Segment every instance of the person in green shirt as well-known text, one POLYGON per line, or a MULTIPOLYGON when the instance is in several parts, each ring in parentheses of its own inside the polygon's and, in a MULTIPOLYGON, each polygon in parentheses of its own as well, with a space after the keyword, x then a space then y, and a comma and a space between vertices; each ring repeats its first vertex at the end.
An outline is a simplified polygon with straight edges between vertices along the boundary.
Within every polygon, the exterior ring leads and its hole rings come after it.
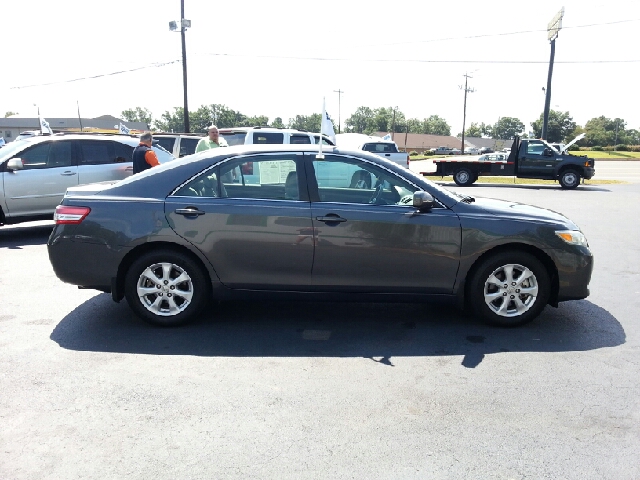
POLYGON ((220 147, 219 133, 218 129, 216 125, 212 125, 208 127, 208 136, 201 139, 198 143, 195 150, 196 153, 210 149, 220 147))

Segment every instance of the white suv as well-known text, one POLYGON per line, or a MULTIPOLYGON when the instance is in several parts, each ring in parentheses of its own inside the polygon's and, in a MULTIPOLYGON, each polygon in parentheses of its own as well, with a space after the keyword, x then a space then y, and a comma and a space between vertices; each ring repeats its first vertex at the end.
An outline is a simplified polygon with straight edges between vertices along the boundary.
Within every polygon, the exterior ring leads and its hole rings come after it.
MULTIPOLYGON (((258 126, 254 127, 219 128, 219 132, 220 138, 225 140, 229 146, 245 144, 317 144, 320 138, 320 134, 307 132, 302 130, 258 126)), ((327 136, 323 135, 322 140, 324 145, 335 145, 327 136)))
MULTIPOLYGON (((106 181, 117 181, 132 175, 132 152, 139 143, 139 138, 135 136, 110 134, 75 134, 40 135, 9 143, 0 150, 0 224, 10 224, 39 219, 50 219, 68 187, 106 181)), ((173 160, 174 156, 161 148, 153 148, 160 163, 173 160)))
MULTIPOLYGON (((194 154, 198 143, 204 137, 203 135, 179 133, 154 133, 153 135, 154 143, 159 145, 173 155, 174 157, 179 158, 189 155, 194 154)), ((223 138, 221 136, 220 141, 220 147, 228 146, 223 138)))

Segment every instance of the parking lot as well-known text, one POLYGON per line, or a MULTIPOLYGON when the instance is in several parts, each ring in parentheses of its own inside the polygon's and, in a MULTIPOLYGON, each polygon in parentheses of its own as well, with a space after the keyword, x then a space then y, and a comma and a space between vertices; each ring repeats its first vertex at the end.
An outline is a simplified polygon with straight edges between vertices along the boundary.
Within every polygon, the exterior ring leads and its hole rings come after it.
MULTIPOLYGON (((582 186, 571 192, 555 186, 478 184, 457 190, 472 195, 515 200, 560 211, 582 227, 596 259, 589 298, 546 308, 536 321, 519 329, 492 329, 448 306, 411 304, 230 303, 216 305, 194 324, 178 329, 155 329, 136 318, 124 302, 115 305, 107 294, 60 283, 51 269, 45 249, 51 221, 0 227, 0 389, 0 479, 108 478, 484 478, 636 479, 640 477, 640 384, 640 248, 639 244, 640 162, 621 166, 630 170, 610 174, 636 183, 582 186)), ((609 178, 605 171, 621 161, 596 164, 598 177, 609 178)))

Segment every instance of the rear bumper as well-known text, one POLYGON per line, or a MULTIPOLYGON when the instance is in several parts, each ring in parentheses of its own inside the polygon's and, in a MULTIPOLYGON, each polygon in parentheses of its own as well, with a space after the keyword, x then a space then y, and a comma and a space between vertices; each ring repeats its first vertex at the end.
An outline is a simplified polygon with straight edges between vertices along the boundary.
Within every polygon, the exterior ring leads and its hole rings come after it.
POLYGON ((47 245, 50 262, 57 277, 64 282, 82 287, 95 289, 107 292, 111 291, 111 279, 117 276, 118 267, 128 249, 115 250, 104 244, 91 243, 76 240, 71 237, 60 236, 54 237, 55 229, 47 245))

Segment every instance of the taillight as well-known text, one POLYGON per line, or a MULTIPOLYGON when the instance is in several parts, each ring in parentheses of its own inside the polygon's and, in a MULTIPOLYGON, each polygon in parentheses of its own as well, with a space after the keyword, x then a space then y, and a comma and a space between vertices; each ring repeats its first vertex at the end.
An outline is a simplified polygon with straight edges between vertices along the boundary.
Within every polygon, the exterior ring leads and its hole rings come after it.
POLYGON ((410 164, 410 156, 408 153, 407 158, 407 162, 406 160, 407 166, 408 168, 410 164))
POLYGON ((91 209, 87 207, 79 207, 60 205, 56 207, 54 215, 54 220, 56 224, 80 224, 89 213, 90 213, 91 209))

